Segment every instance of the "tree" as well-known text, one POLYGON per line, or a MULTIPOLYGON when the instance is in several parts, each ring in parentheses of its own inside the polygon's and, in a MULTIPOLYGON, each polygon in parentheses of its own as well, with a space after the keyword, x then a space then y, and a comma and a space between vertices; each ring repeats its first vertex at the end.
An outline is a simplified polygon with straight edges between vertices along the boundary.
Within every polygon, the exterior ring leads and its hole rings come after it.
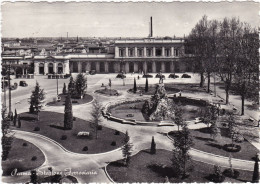
POLYGON ((127 130, 124 138, 123 143, 124 144, 122 148, 122 152, 124 160, 125 167, 126 165, 128 168, 128 164, 129 165, 132 152, 132 149, 133 145, 129 142, 130 138, 129 137, 128 132, 127 130))
POLYGON ((256 157, 254 167, 253 175, 252 179, 252 183, 259 183, 259 163, 258 165, 259 159, 258 154, 256 154, 256 157))
POLYGON ((109 84, 108 84, 110 88, 110 95, 113 95, 111 94, 111 90, 112 84, 111 79, 109 79, 109 84))
POLYGON ((63 94, 64 96, 67 92, 66 88, 66 84, 64 83, 63 90, 63 94))
POLYGON ((30 184, 31 183, 35 184, 39 182, 37 182, 38 178, 37 180, 37 174, 36 170, 31 170, 30 180, 30 184))
POLYGON ((150 150, 151 154, 155 154, 156 152, 156 144, 154 140, 154 136, 152 136, 151 149, 150 150))
MULTIPOLYGON (((10 123, 7 119, 8 118, 4 117, 1 122, 2 126, 2 160, 6 160, 8 157, 9 152, 11 148, 11 145, 13 140, 12 136, 8 136, 10 123)), ((2 110, 2 117, 4 116, 5 112, 5 110, 2 110)))
POLYGON ((145 91, 146 92, 148 92, 148 87, 149 89, 148 82, 148 78, 146 78, 145 91))
POLYGON ((98 129, 99 123, 100 123, 102 119, 102 115, 101 111, 102 109, 102 105, 96 100, 94 100, 92 104, 92 108, 91 115, 92 119, 91 120, 91 126, 95 133, 95 137, 97 140, 98 136, 98 129))
POLYGON ((134 77, 134 87, 133 90, 135 94, 137 90, 136 82, 136 79, 134 77))
POLYGON ((234 146, 234 142, 239 135, 240 135, 239 130, 235 121, 233 113, 229 113, 228 116, 227 120, 228 124, 228 129, 230 137, 232 142, 232 146, 234 146))
POLYGON ((188 165, 188 164, 191 159, 189 152, 190 149, 193 144, 193 138, 190 132, 186 123, 185 123, 181 131, 178 132, 174 138, 174 147, 173 151, 172 164, 176 171, 181 174, 183 179, 184 178, 187 176, 187 172, 190 168, 188 165))
POLYGON ((177 106, 174 102, 172 105, 171 112, 172 110, 171 114, 171 118, 178 127, 178 131, 179 131, 179 127, 184 125, 183 114, 183 110, 182 110, 180 102, 177 106))
POLYGON ((31 95, 29 103, 30 103, 30 111, 34 112, 34 110, 36 111, 37 115, 37 119, 39 122, 39 118, 40 106, 43 102, 42 102, 45 98, 45 94, 43 89, 41 89, 38 82, 36 82, 36 84, 35 88, 32 92, 32 95, 31 95))
POLYGON ((18 128, 21 128, 21 122, 20 115, 18 115, 18 128))
POLYGON ((217 165, 214 165, 214 169, 213 178, 212 178, 214 182, 219 183, 223 182, 225 178, 226 177, 222 174, 221 169, 221 167, 217 165))
POLYGON ((64 118, 64 129, 69 130, 71 130, 73 127, 73 117, 72 106, 70 94, 69 93, 66 97, 65 103, 64 118))
POLYGON ((70 95, 71 96, 75 94, 75 83, 72 76, 71 75, 70 80, 68 86, 68 92, 70 95))
POLYGON ((13 119, 13 125, 16 126, 17 116, 15 115, 13 119))
POLYGON ((221 135, 221 130, 218 128, 217 123, 213 123, 210 128, 210 132, 211 136, 213 139, 214 140, 216 140, 217 137, 221 135))
POLYGON ((201 114, 202 112, 201 122, 202 122, 207 125, 208 128, 210 125, 211 124, 215 124, 215 123, 217 119, 217 108, 214 106, 210 106, 212 105, 208 106, 203 110, 202 110, 201 114))
POLYGON ((87 79, 85 77, 82 73, 79 73, 76 78, 75 84, 75 88, 77 95, 81 97, 81 99, 84 94, 84 92, 87 87, 87 79))

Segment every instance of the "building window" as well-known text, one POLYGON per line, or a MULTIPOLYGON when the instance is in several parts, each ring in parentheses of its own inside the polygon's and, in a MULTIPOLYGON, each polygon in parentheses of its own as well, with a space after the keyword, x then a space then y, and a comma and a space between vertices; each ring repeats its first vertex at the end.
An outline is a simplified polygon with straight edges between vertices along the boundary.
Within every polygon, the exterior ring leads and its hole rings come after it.
POLYGON ((124 49, 119 49, 119 56, 122 57, 124 56, 124 49))
POLYGON ((156 48, 156 56, 162 56, 162 49, 160 48, 156 48))
POLYGON ((179 50, 177 49, 174 50, 174 55, 178 57, 179 55, 179 50))
POLYGON ((170 49, 165 49, 165 56, 168 57, 170 56, 170 49))
POLYGON ((134 49, 129 49, 129 57, 133 57, 134 54, 132 53, 134 53, 133 50, 134 49))
POLYGON ((147 49, 147 56, 150 57, 152 56, 152 49, 147 49))
POLYGON ((143 53, 142 49, 138 49, 138 56, 141 57, 142 57, 143 53))

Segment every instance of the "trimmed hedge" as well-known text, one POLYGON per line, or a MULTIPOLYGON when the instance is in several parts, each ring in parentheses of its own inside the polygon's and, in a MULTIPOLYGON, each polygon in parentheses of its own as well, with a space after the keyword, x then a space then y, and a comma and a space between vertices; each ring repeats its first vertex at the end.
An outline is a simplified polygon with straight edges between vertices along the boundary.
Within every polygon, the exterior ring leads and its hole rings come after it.
POLYGON ((239 145, 232 144, 234 145, 230 144, 225 144, 223 147, 224 150, 228 152, 239 152, 241 150, 241 146, 239 145))

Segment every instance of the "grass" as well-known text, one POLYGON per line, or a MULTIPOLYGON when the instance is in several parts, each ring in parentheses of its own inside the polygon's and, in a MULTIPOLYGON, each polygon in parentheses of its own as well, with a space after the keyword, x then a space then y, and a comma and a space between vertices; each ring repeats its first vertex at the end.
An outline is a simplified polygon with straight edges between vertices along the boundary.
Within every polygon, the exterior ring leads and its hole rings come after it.
MULTIPOLYGON (((225 151, 222 147, 226 144, 230 144, 231 140, 228 135, 228 131, 227 128, 220 128, 221 130, 221 137, 220 137, 216 139, 217 141, 212 140, 212 139, 209 132, 209 128, 200 128, 202 129, 190 130, 192 135, 194 138, 194 143, 193 148, 203 151, 227 157, 229 157, 229 152, 225 151)), ((236 158, 246 160, 252 160, 252 159, 258 152, 257 148, 256 148, 250 143, 246 140, 245 140, 241 143, 234 143, 241 146, 241 150, 239 152, 235 152, 231 153, 233 158, 236 158)), ((170 132, 169 135, 174 138, 174 134, 176 131, 174 132, 170 132)))
MULTIPOLYGON (((213 173, 213 165, 208 164, 192 160, 193 168, 188 178, 182 179, 178 178, 175 173, 171 166, 171 160, 172 154, 170 151, 162 150, 157 150, 155 155, 150 154, 148 150, 144 150, 133 156, 132 155, 131 161, 128 167, 124 167, 122 160, 112 162, 107 166, 107 170, 112 179, 116 182, 121 183, 130 182, 128 183, 141 182, 153 183, 151 182, 159 183, 163 183, 165 180, 165 176, 168 176, 170 183, 180 183, 185 182, 189 183, 193 182, 197 182, 201 183, 210 182, 210 178, 208 176, 213 173)), ((240 176, 235 180, 230 178, 226 178, 224 182, 244 182, 251 181, 253 172, 240 170, 240 176)), ((222 167, 222 171, 224 170, 222 167)))
MULTIPOLYGON (((149 85, 148 90, 149 91, 145 92, 145 87, 139 86, 138 85, 136 94, 138 94, 139 96, 141 90, 144 96, 145 95, 154 95, 156 90, 156 85, 149 85)), ((169 86, 165 85, 165 87, 167 94, 172 94, 180 92, 180 90, 171 86, 169 86)), ((133 93, 133 89, 130 89, 129 92, 133 93)))
MULTIPOLYGON (((77 99, 71 98, 72 104, 75 105, 83 104, 91 102, 93 99, 93 97, 91 95, 85 94, 84 98, 80 99, 77 99)), ((47 105, 52 106, 64 106, 65 104, 66 95, 60 94, 59 97, 60 95, 61 99, 58 103, 58 101, 54 102, 54 101, 47 103, 47 105)))
POLYGON ((18 172, 21 172, 29 170, 34 169, 40 166, 44 163, 45 159, 44 155, 39 148, 38 148, 32 144, 24 140, 13 138, 12 147, 9 153, 8 157, 6 161, 2 161, 3 176, 11 175, 9 174, 16 168, 18 172), (37 156, 37 159, 34 161, 31 160, 33 156, 37 156), (26 145, 28 146, 23 146, 24 143, 28 144, 26 145))
POLYGON ((124 136, 123 132, 119 135, 114 135, 115 130, 106 127, 102 127, 102 130, 98 130, 98 139, 94 139, 95 135, 90 125, 90 122, 77 118, 76 117, 76 121, 73 121, 73 130, 64 130, 63 128, 64 114, 55 112, 42 111, 40 114, 40 121, 36 120, 36 114, 24 113, 20 114, 21 118, 22 125, 20 130, 36 133, 43 135, 52 139, 59 143, 68 150, 73 152, 80 153, 100 153, 110 151, 119 147, 123 145, 122 141, 124 136), (90 132, 91 137, 87 138, 81 138, 77 137, 77 133, 82 131, 90 132), (61 137, 64 135, 68 136, 66 140, 61 140, 61 137), (41 131, 34 131, 34 127, 39 127, 41 131), (112 141, 116 141, 116 146, 111 146, 112 141), (88 151, 83 151, 84 146, 88 146, 88 151))
MULTIPOLYGON (((128 114, 132 114, 135 116, 130 118, 132 119, 136 119, 138 121, 149 121, 145 119, 141 111, 144 102, 135 102, 137 103, 121 104, 111 109, 111 114, 116 117, 124 119, 128 119, 130 117, 127 117, 128 114), (131 107, 135 107, 134 109, 131 107)), ((193 120, 198 117, 200 116, 200 110, 206 107, 204 107, 197 105, 184 104, 183 106, 182 104, 183 112, 183 119, 188 121, 189 120, 193 120)), ((178 103, 177 104, 178 106, 178 103)))
POLYGON ((97 90, 94 92, 98 93, 110 96, 117 96, 117 94, 119 94, 117 90, 113 89, 110 90, 110 87, 109 89, 107 88, 103 89, 97 90))

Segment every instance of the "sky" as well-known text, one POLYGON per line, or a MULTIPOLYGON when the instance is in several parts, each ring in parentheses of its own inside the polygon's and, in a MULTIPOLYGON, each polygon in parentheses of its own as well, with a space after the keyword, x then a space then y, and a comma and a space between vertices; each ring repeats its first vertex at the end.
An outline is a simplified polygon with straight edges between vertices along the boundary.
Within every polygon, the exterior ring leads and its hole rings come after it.
POLYGON ((203 15, 207 15, 209 19, 214 19, 221 20, 225 17, 239 17, 241 21, 246 21, 253 27, 258 27, 259 23, 259 3, 253 2, 220 2, 216 3, 196 2, 177 2, 151 3, 147 2, 123 3, 100 3, 82 2, 78 3, 58 2, 53 3, 43 2, 14 2, 16 3, 6 2, 1 4, 2 14, 1 32, 3 37, 15 37, 19 38, 26 37, 66 37, 67 33, 72 37, 146 37, 149 33, 149 25, 150 17, 153 16, 153 30, 154 36, 181 36, 188 35, 197 22, 201 19, 203 15))

